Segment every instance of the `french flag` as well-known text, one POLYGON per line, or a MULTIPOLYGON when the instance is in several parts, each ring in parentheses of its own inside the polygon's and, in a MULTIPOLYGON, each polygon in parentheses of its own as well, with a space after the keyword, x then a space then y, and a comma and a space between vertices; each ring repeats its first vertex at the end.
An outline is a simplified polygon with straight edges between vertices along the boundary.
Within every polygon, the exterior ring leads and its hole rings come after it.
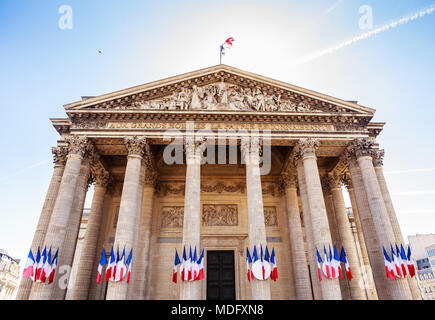
POLYGON ((322 260, 319 253, 318 249, 316 248, 317 261, 318 271, 319 281, 322 281, 322 275, 321 266, 322 260))
POLYGON ((119 253, 119 246, 118 244, 117 250, 117 254, 116 258, 112 271, 112 281, 118 281, 116 280, 117 272, 117 267, 120 260, 119 253))
POLYGON ((247 247, 246 260, 247 276, 248 281, 252 280, 251 279, 251 276, 250 263, 252 263, 252 261, 249 250, 247 247))
POLYGON ((260 257, 262 268, 262 280, 265 280, 265 272, 264 263, 263 254, 262 245, 260 245, 260 257))
POLYGON ((25 278, 34 276, 34 270, 35 260, 31 249, 30 248, 29 253, 24 268, 22 277, 25 278))
POLYGON ((187 280, 189 281, 191 281, 193 280, 192 273, 192 252, 191 247, 190 245, 189 252, 189 260, 187 260, 187 269, 186 267, 188 276, 187 280))
POLYGON ((413 259, 412 260, 411 249, 409 245, 408 244, 407 260, 408 266, 408 270, 411 277, 411 278, 415 276, 415 267, 413 259))
POLYGON ((270 260, 272 264, 272 268, 271 279, 276 282, 276 281, 278 278, 278 273, 276 261, 274 248, 273 247, 271 255, 271 259, 270 260))
POLYGON ((401 266, 397 256, 396 255, 393 248, 391 244, 390 244, 392 256, 392 261, 395 268, 393 268, 393 270, 395 274, 396 278, 403 278, 402 273, 401 266))
POLYGON ((44 266, 46 262, 47 258, 46 248, 45 246, 41 257, 41 258, 39 262, 37 271, 38 277, 37 282, 45 282, 45 277, 43 274, 44 270, 44 266))
POLYGON ((331 278, 337 278, 338 273, 336 269, 336 264, 333 260, 331 247, 329 244, 329 264, 331 272, 331 278))
POLYGON ((41 257, 40 248, 38 245, 37 257, 36 255, 35 266, 35 276, 34 281, 37 282, 39 281, 39 278, 42 267, 42 264, 40 267, 41 261, 41 257))
MULTIPOLYGON (((253 255, 252 260, 252 264, 253 264, 257 261, 259 260, 257 254, 256 246, 254 245, 253 255)), ((251 270, 251 279, 254 279, 254 277, 252 269, 251 270)))
POLYGON ((331 278, 330 262, 327 254, 325 246, 324 247, 324 259, 322 267, 322 270, 324 274, 327 278, 331 278))
POLYGON ((58 257, 58 253, 59 249, 58 248, 54 257, 51 266, 51 270, 48 279, 48 284, 54 283, 53 282, 55 273, 56 267, 57 269, 58 257))
POLYGON ((106 253, 104 247, 102 253, 98 267, 97 284, 99 284, 101 283, 102 275, 103 266, 107 264, 108 262, 106 257, 106 253))
POLYGON ((345 265, 347 275, 347 279, 348 278, 350 282, 352 278, 352 274, 351 271, 350 266, 347 259, 344 248, 342 246, 340 257, 340 261, 344 263, 345 265))
POLYGON ((342 271, 340 262, 340 258, 337 250, 336 245, 334 245, 334 257, 333 262, 334 268, 336 272, 335 277, 337 277, 338 276, 341 280, 342 276, 342 271))
POLYGON ((41 272, 41 282, 45 283, 47 279, 47 278, 50 274, 51 270, 51 247, 50 249, 44 264, 43 269, 41 272))
POLYGON ((194 280, 200 280, 204 279, 204 249, 203 249, 200 257, 198 261, 199 270, 197 278, 194 280))
POLYGON ((122 281, 123 279, 126 271, 125 268, 125 246, 121 257, 122 258, 117 261, 116 270, 116 274, 115 281, 123 282, 122 281))
POLYGON ((185 280, 187 280, 186 265, 187 262, 186 253, 185 247, 183 247, 182 263, 181 264, 180 269, 181 279, 184 283, 185 280))
POLYGON ((172 282, 177 283, 177 267, 180 263, 181 264, 178 254, 177 250, 175 248, 175 256, 173 269, 173 273, 172 282))
POLYGON ((199 267, 198 269, 197 257, 196 246, 195 246, 193 258, 192 269, 193 279, 191 280, 196 280, 196 279, 198 275, 199 267))
POLYGON ((384 257, 384 261, 386 272, 387 278, 392 279, 396 279, 396 277, 394 271, 393 264, 389 256, 384 247, 383 248, 384 257))
POLYGON ((113 279, 112 272, 115 267, 115 258, 114 254, 113 245, 111 249, 110 259, 109 263, 106 269, 106 282, 112 279, 113 279))
POLYGON ((126 264, 128 268, 127 269, 127 284, 131 283, 130 282, 131 276, 132 257, 132 248, 127 259, 126 264))
MULTIPOLYGON (((400 254, 398 254, 399 258, 399 261, 401 265, 402 272, 404 279, 407 275, 407 258, 402 244, 401 243, 400 254)), ((397 243, 396 246, 396 247, 398 251, 397 243)))

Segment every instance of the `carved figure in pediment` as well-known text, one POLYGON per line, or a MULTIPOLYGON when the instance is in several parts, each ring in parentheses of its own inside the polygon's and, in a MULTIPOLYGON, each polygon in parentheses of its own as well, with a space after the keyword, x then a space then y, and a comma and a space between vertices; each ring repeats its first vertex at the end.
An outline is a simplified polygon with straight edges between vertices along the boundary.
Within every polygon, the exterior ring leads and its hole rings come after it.
POLYGON ((176 100, 176 108, 182 110, 186 110, 188 109, 188 105, 190 98, 190 96, 188 92, 183 88, 178 94, 176 100))
POLYGON ((217 90, 216 86, 212 85, 210 85, 205 88, 205 97, 203 101, 203 106, 208 110, 216 110, 217 98, 216 100, 217 94, 217 90))
POLYGON ((224 82, 220 82, 217 86, 218 92, 217 91, 218 98, 218 102, 221 104, 228 104, 228 90, 227 86, 224 82))
POLYGON ((201 102, 204 97, 204 91, 200 88, 195 85, 194 84, 192 89, 193 91, 191 97, 191 109, 196 110, 200 109, 202 108, 202 104, 201 102))

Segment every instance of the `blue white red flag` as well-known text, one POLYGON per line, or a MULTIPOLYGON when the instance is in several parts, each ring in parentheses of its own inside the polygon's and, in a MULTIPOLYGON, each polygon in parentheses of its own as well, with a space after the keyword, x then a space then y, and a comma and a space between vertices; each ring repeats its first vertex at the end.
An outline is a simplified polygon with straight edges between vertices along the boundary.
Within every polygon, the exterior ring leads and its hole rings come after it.
POLYGON ((335 274, 336 278, 338 276, 341 280, 342 276, 342 271, 340 262, 340 258, 337 250, 336 245, 334 245, 334 252, 333 265, 335 270, 335 274))
POLYGON ((44 264, 43 269, 41 272, 41 282, 46 282, 47 278, 50 274, 51 270, 51 247, 48 253, 44 264))
POLYGON ((108 265, 106 269, 106 282, 114 278, 113 274, 112 276, 116 264, 113 247, 112 245, 110 256, 110 260, 108 265))
MULTIPOLYGON (((252 265, 257 261, 259 260, 257 254, 256 246, 254 244, 254 247, 252 259, 252 265)), ((253 272, 251 267, 251 279, 255 279, 254 278, 253 272)))
POLYGON ((270 262, 272 263, 272 266, 271 279, 276 282, 276 281, 278 278, 278 273, 276 260, 274 248, 272 250, 270 262))
POLYGON ((42 269, 42 265, 41 256, 40 248, 38 245, 37 257, 36 255, 35 266, 35 276, 34 281, 37 282, 39 281, 40 274, 42 269))
POLYGON ((352 275, 349 263, 347 259, 346 254, 344 248, 345 247, 342 247, 340 257, 341 263, 342 261, 345 265, 345 266, 347 277, 349 280, 350 282, 352 278, 352 275))
POLYGON ((221 51, 221 55, 225 55, 225 49, 229 49, 232 48, 233 42, 236 40, 232 37, 229 37, 229 38, 225 40, 225 41, 220 47, 221 51))
MULTIPOLYGON (((401 243, 401 247, 398 255, 400 264, 401 264, 402 274, 404 278, 407 276, 407 257, 404 250, 403 246, 401 243)), ((396 247, 398 251, 397 243, 396 246, 396 247)))
POLYGON ((117 250, 117 254, 114 266, 113 265, 112 275, 112 279, 110 280, 114 281, 119 281, 117 280, 116 280, 117 272, 117 268, 120 260, 119 251, 119 246, 118 244, 117 250))
POLYGON ((128 257, 126 262, 127 270, 127 284, 129 284, 130 283, 131 275, 132 257, 132 249, 131 249, 128 257))
POLYGON ((177 283, 177 273, 178 275, 177 268, 178 268, 177 266, 181 264, 178 254, 177 250, 175 248, 175 256, 174 260, 173 273, 172 282, 177 283))
POLYGON ((116 270, 115 282, 116 281, 122 282, 126 272, 125 263, 125 246, 121 257, 122 258, 117 261, 116 270))
POLYGON ((192 263, 192 275, 193 279, 191 280, 196 280, 197 277, 199 272, 199 268, 197 259, 197 255, 196 246, 195 246, 193 258, 192 263))
POLYGON ((321 266, 322 260, 319 253, 318 249, 316 248, 317 261, 318 273, 319 281, 322 281, 322 273, 321 266))
POLYGON ((104 247, 102 253, 100 260, 98 268, 97 283, 99 284, 101 283, 102 275, 102 270, 104 265, 108 263, 106 256, 106 253, 104 247))
POLYGON ((203 249, 199 259, 197 263, 199 268, 199 270, 197 278, 194 280, 200 280, 204 279, 204 249, 203 249))
POLYGON ((187 265, 188 281, 192 281, 193 280, 192 267, 193 263, 192 262, 192 254, 191 245, 189 248, 189 259, 187 261, 187 265))
POLYGON ((332 252, 331 247, 329 244, 329 263, 331 274, 331 278, 337 278, 338 274, 336 267, 336 263, 333 260, 332 252))
POLYGON ((183 247, 182 262, 180 268, 180 278, 183 282, 188 279, 187 274, 186 268, 187 262, 185 246, 183 247))
POLYGON ((330 263, 326 250, 325 245, 324 248, 324 258, 322 268, 322 270, 324 274, 327 278, 331 278, 331 268, 330 263))
POLYGON ((39 270, 40 269, 39 273, 39 277, 37 281, 38 282, 45 282, 46 278, 44 274, 44 266, 46 262, 47 258, 46 246, 44 249, 42 253, 41 259, 38 265, 39 270))
POLYGON ((396 277, 394 271, 394 267, 392 262, 389 256, 384 247, 383 248, 384 257, 384 261, 386 272, 387 278, 392 279, 396 279, 396 277))
POLYGON ((57 267, 58 259, 58 255, 59 249, 57 249, 57 250, 54 257, 53 258, 51 266, 51 270, 48 279, 48 284, 49 284, 53 283, 55 272, 57 267))
POLYGON ((22 278, 33 277, 34 275, 34 270, 35 260, 31 249, 30 248, 29 252, 24 268, 22 278))
POLYGON ((248 281, 252 280, 251 279, 251 272, 250 265, 252 262, 252 261, 249 250, 247 247, 246 257, 246 261, 247 277, 248 281))
POLYGON ((411 249, 409 245, 408 244, 407 260, 408 266, 408 270, 411 277, 411 278, 415 276, 415 267, 414 262, 412 258, 411 249))
POLYGON ((392 256, 393 267, 394 265, 393 271, 395 275, 396 278, 403 278, 401 268, 401 266, 397 256, 391 244, 390 244, 392 256))
POLYGON ((265 270, 264 263, 263 254, 262 245, 260 245, 261 252, 260 253, 260 257, 262 268, 262 280, 265 280, 265 270))

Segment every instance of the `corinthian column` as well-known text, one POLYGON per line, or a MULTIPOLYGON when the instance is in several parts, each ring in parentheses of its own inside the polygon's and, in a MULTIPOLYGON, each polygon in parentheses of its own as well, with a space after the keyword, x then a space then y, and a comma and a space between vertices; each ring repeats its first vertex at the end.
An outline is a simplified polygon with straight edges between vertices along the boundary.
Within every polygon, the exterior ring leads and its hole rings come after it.
MULTIPOLYGON (((262 190, 259 164, 260 150, 260 144, 258 138, 250 137, 252 138, 242 138, 241 143, 241 149, 243 158, 246 165, 246 176, 247 196, 248 214, 249 236, 249 244, 250 248, 261 245, 264 247, 266 246, 266 234, 264 218, 264 211, 262 195, 262 190)), ((255 279, 251 282, 252 294, 252 300, 271 300, 270 281, 262 281, 255 279)))
POLYGON ((367 300, 367 297, 365 293, 361 270, 359 262, 357 250, 345 206, 342 190, 342 178, 336 174, 329 173, 328 177, 330 189, 332 196, 336 222, 338 231, 341 241, 341 243, 346 253, 347 258, 353 277, 353 278, 349 283, 351 298, 353 300, 367 300))
MULTIPOLYGON (((58 193, 64 171, 67 152, 68 152, 67 147, 53 147, 52 151, 54 158, 54 168, 52 176, 41 213, 38 222, 31 246, 31 249, 34 254, 37 252, 38 247, 42 247, 44 245, 44 241, 52 213, 58 193)), ((19 300, 27 300, 29 297, 33 282, 30 278, 22 278, 18 291, 16 299, 19 300)))
MULTIPOLYGON (((390 222, 388 214, 382 194, 373 165, 373 160, 372 155, 374 142, 373 139, 358 139, 353 141, 351 151, 355 155, 362 174, 362 178, 367 196, 369 206, 372 217, 379 245, 389 249, 391 244, 395 243, 395 239, 393 229, 390 222)), ((392 281, 386 281, 390 289, 391 297, 396 300, 408 300, 412 299, 412 295, 408 283, 406 279, 399 279, 392 281)))
POLYGON ((149 255, 152 221, 154 193, 155 193, 157 175, 153 167, 151 165, 147 167, 142 197, 142 215, 140 221, 140 227, 139 236, 136 253, 135 277, 132 280, 132 299, 145 300, 146 280, 148 277, 150 268, 149 255))
MULTIPOLYGON (((192 248, 192 255, 195 247, 196 247, 199 252, 200 244, 200 214, 201 210, 200 205, 200 184, 201 175, 200 168, 202 155, 206 145, 201 141, 195 141, 194 137, 185 137, 184 144, 185 147, 186 163, 185 201, 184 206, 183 231, 183 247, 188 252, 189 248, 192 248)), ((201 282, 197 281, 186 281, 181 282, 180 295, 180 300, 197 300, 201 299, 201 282)))
POLYGON ((299 208, 298 204, 297 189, 297 176, 294 174, 283 173, 281 177, 281 182, 285 195, 287 211, 288 222, 290 242, 295 283, 296 298, 299 300, 312 300, 313 298, 310 281, 310 276, 306 256, 299 208))
MULTIPOLYGON (((308 200, 310 209, 311 219, 313 230, 314 246, 320 250, 324 246, 328 247, 332 242, 321 184, 317 163, 316 151, 320 142, 314 139, 300 139, 298 145, 298 147, 303 163, 308 200)), ((342 298, 338 279, 324 279, 320 284, 323 300, 341 300, 342 298)))
MULTIPOLYGON (((125 139, 128 154, 127 159, 127 163, 121 199, 117 226, 115 236, 115 247, 119 246, 121 251, 125 246, 126 259, 134 244, 137 216, 140 210, 137 210, 138 200, 138 190, 140 186, 140 178, 142 161, 148 159, 145 155, 147 147, 147 142, 145 137, 129 137, 125 139)), ((128 284, 124 280, 120 282, 109 281, 106 298, 108 300, 125 300, 127 296, 128 284)), ((135 258, 133 254, 133 259, 135 258)))
POLYGON ((322 293, 318 276, 317 267, 317 262, 316 249, 314 243, 313 229, 311 222, 311 217, 306 186, 305 177, 302 159, 301 158, 296 146, 292 154, 293 159, 297 170, 298 178, 298 182, 301 201, 303 217, 303 224, 305 232, 308 254, 309 269, 311 277, 311 282, 314 300, 322 300, 322 293))
POLYGON ((88 292, 91 279, 94 277, 95 271, 94 261, 96 257, 97 243, 102 220, 104 199, 109 181, 109 173, 102 169, 94 173, 95 181, 95 188, 89 217, 84 238, 76 277, 73 291, 72 300, 84 300, 88 299, 88 292))
POLYGON ((348 191, 353 213, 357 236, 362 258, 362 271, 364 283, 367 294, 369 300, 378 300, 378 296, 376 290, 375 284, 366 245, 366 242, 364 238, 362 226, 357 204, 355 193, 350 176, 347 172, 343 180, 343 181, 348 191))
MULTIPOLYGON (((393 230, 395 239, 397 244, 403 244, 405 247, 405 243, 393 204, 387 185, 383 172, 382 164, 383 165, 384 150, 377 150, 372 154, 373 158, 373 163, 381 191, 385 204, 388 214, 391 225, 393 230)), ((421 293, 418 287, 416 277, 410 278, 408 276, 407 280, 411 291, 412 296, 414 300, 421 300, 422 298, 421 293)))
MULTIPOLYGON (((83 158, 86 152, 92 148, 86 137, 74 136, 69 136, 66 140, 68 144, 68 155, 64 171, 56 200, 45 239, 45 245, 55 251, 59 248, 59 255, 61 255, 68 229, 68 225, 71 213, 83 158)), ((34 283, 30 295, 30 299, 43 300, 47 300, 52 298, 52 293, 57 285, 59 276, 59 271, 55 273, 54 284, 49 286, 44 283, 34 283)))

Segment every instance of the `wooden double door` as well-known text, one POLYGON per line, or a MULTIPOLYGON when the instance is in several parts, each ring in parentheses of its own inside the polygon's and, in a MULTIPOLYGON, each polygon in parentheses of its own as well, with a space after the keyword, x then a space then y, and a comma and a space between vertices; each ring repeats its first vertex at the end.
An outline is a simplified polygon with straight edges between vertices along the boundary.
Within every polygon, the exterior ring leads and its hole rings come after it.
POLYGON ((207 300, 236 300, 235 289, 235 268, 234 251, 207 251, 207 300))

